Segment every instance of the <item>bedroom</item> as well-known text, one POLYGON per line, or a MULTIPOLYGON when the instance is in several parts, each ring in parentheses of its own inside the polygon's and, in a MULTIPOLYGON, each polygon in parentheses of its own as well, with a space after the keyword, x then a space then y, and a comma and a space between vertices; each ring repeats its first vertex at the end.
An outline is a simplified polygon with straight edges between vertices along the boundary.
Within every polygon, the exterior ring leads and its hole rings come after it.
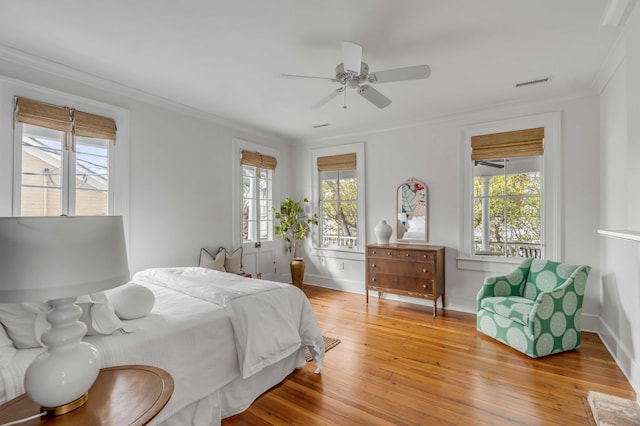
MULTIPOLYGON (((45 97, 55 92, 128 111, 129 125, 118 122, 119 131, 128 132, 128 140, 120 140, 129 168, 119 175, 121 210, 126 212, 130 269, 135 272, 149 267, 196 265, 199 247, 239 246, 230 213, 235 197, 230 181, 238 143, 277 153, 280 198, 312 195, 311 149, 366 142, 366 240, 374 241, 373 227, 381 219, 389 220, 394 216, 393 193, 401 181, 413 176, 425 182, 431 194, 429 242, 446 246, 447 308, 472 313, 477 291, 486 273, 457 268, 461 242, 462 180, 461 129, 469 125, 552 112, 562 114, 562 191, 560 237, 564 260, 591 265, 583 328, 598 332, 635 389, 640 389, 640 350, 637 335, 640 330, 637 243, 600 238, 597 229, 640 229, 640 200, 629 195, 636 193, 640 172, 633 162, 638 157, 640 126, 637 119, 640 99, 640 15, 637 6, 619 27, 598 26, 608 1, 592 1, 583 12, 604 35, 607 49, 600 49, 585 86, 570 93, 559 91, 537 96, 533 86, 519 99, 462 106, 448 116, 426 115, 406 124, 368 130, 368 124, 356 130, 338 130, 346 122, 338 119, 321 136, 288 137, 286 133, 257 129, 258 124, 224 120, 224 114, 204 113, 181 99, 180 82, 199 78, 206 89, 208 74, 191 74, 178 64, 184 58, 150 57, 152 65, 165 70, 157 79, 169 89, 160 98, 143 89, 147 77, 130 68, 129 80, 122 82, 101 76, 102 61, 95 59, 81 67, 82 50, 67 49, 61 57, 51 57, 44 33, 27 44, 19 44, 15 21, 26 20, 31 12, 37 17, 39 5, 2 4, 0 108, 0 174, 0 216, 11 216, 11 196, 13 87, 22 83, 42 89, 45 97)), ((379 35, 367 43, 365 17, 376 16, 372 9, 356 3, 352 8, 372 15, 362 15, 362 29, 348 31, 348 19, 328 23, 315 31, 326 34, 333 24, 344 31, 319 39, 303 39, 296 53, 319 46, 326 51, 319 66, 308 66, 293 57, 269 70, 276 82, 278 73, 330 74, 339 60, 339 42, 350 39, 364 43, 365 54, 385 38, 379 35)), ((323 259, 305 252, 308 265, 306 282, 348 291, 363 292, 364 270, 363 259, 323 259)), ((162 33, 174 24, 167 22, 138 37, 127 57, 130 61, 153 45, 154 36, 180 51, 174 32, 162 33)), ((429 63, 433 71, 420 95, 429 98, 439 75, 452 71, 435 69, 429 49, 417 58, 388 60, 389 67, 429 63)), ((443 34, 442 50, 451 51, 474 36, 443 34)), ((327 83, 294 105, 297 110, 312 104, 333 87, 327 83)), ((394 87, 394 106, 409 100, 412 85, 394 87)), ((222 91, 214 96, 230 100, 247 96, 252 87, 250 77, 243 92, 222 91)), ((278 2, 278 7, 258 9, 272 20, 285 9, 288 2, 278 2)), ((411 3, 395 11, 394 20, 407 20, 416 4, 411 3)), ((371 111, 352 96, 347 101, 354 102, 347 111, 365 115, 371 111)), ((287 256, 278 255, 279 281, 287 280, 287 256)), ((107 32, 121 16, 114 10, 99 28, 107 32)), ((305 92, 307 82, 285 81, 286 90, 305 92)), ((341 97, 322 108, 343 112, 341 97)), ((242 27, 245 31, 260 14, 255 8, 242 27)), ((137 18, 134 10, 121 26, 133 28, 137 18)), ((243 51, 263 57, 268 45, 243 51)), ((267 115, 269 99, 252 100, 267 115)), ((550 37, 562 35, 562 22, 549 29, 550 37)), ((439 101, 462 102, 463 93, 439 101)), ((553 11, 556 2, 546 2, 539 8, 553 11)), ((253 75, 249 71, 235 70, 241 78, 253 75)), ((576 51, 587 48, 578 40, 574 40, 576 51)), ((411 30, 397 41, 412 40, 411 30)), ((513 76, 505 83, 511 85, 522 76, 513 76)), ((77 34, 92 34, 80 25, 77 34)), ((504 6, 505 2, 491 2, 492 7, 504 6)), ((322 16, 341 15, 324 11, 322 16)), ((441 1, 430 6, 444 7, 441 1)))

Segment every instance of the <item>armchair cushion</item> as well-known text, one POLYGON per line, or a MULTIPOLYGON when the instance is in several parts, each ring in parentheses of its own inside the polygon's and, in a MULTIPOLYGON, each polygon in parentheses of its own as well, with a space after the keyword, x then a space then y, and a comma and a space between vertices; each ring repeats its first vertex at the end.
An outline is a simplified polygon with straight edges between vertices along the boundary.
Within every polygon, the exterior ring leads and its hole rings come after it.
POLYGON ((481 304, 481 309, 500 315, 500 316, 517 322, 525 326, 529 326, 529 316, 534 305, 534 301, 518 296, 513 296, 509 297, 490 297, 482 299, 481 304))

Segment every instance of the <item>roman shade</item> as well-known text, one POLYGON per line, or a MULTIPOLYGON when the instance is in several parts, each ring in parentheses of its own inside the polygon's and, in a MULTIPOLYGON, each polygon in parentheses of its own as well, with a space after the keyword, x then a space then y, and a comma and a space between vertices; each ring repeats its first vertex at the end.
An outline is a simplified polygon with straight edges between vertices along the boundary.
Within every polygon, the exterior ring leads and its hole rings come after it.
POLYGON ((244 165, 252 166, 266 169, 275 170, 277 165, 277 160, 275 157, 262 154, 258 152, 254 152, 245 150, 242 150, 241 155, 242 153, 241 164, 244 165))
POLYGON ((22 123, 39 126, 64 132, 70 131, 72 119, 71 114, 69 109, 65 107, 56 106, 40 102, 18 97, 15 104, 15 120, 22 123))
POLYGON ((77 136, 96 138, 111 140, 115 142, 117 130, 115 120, 105 117, 77 110, 73 110, 73 133, 77 136))
POLYGON ((65 132, 70 132, 73 137, 79 136, 112 140, 115 144, 117 129, 116 124, 114 119, 93 114, 70 108, 66 106, 62 107, 20 97, 16 97, 15 108, 15 120, 22 123, 29 124, 65 132))
POLYGON ((335 155, 330 156, 318 157, 317 160, 317 165, 318 171, 325 171, 348 170, 354 170, 357 168, 356 153, 349 153, 345 154, 335 155))
POLYGON ((475 136, 471 136, 471 156, 472 160, 487 160, 504 158, 523 157, 543 155, 544 151, 544 127, 475 136))

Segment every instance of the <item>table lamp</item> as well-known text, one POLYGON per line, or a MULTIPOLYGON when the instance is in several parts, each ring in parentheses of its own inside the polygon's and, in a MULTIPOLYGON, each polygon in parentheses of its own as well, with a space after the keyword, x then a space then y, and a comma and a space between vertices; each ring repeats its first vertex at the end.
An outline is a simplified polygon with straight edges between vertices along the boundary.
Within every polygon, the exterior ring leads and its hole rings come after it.
POLYGON ((100 369, 100 358, 97 348, 82 340, 86 332, 86 325, 79 321, 82 311, 75 303, 77 296, 101 291, 124 284, 129 280, 129 274, 122 218, 118 216, 71 217, 10 217, 0 218, 0 302, 37 302, 48 301, 52 308, 46 316, 50 326, 42 337, 42 342, 48 347, 28 367, 25 377, 26 394, 49 415, 63 414, 81 406, 88 400, 88 391, 96 379, 100 369))

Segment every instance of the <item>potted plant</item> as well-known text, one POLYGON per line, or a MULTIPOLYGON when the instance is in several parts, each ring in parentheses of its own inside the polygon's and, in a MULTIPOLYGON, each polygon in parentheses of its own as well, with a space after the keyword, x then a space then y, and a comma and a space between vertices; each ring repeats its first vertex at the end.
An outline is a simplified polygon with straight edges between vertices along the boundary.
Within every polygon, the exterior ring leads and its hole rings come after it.
POLYGON ((287 242, 288 252, 294 254, 290 264, 292 280, 293 284, 300 288, 302 288, 305 267, 303 259, 297 256, 297 248, 301 246, 303 240, 308 237, 312 225, 318 225, 317 213, 312 216, 306 216, 304 210, 303 203, 308 203, 308 199, 306 198, 299 202, 295 202, 291 198, 287 197, 282 203, 279 211, 274 208, 275 218, 281 221, 274 228, 275 232, 279 237, 287 242))

